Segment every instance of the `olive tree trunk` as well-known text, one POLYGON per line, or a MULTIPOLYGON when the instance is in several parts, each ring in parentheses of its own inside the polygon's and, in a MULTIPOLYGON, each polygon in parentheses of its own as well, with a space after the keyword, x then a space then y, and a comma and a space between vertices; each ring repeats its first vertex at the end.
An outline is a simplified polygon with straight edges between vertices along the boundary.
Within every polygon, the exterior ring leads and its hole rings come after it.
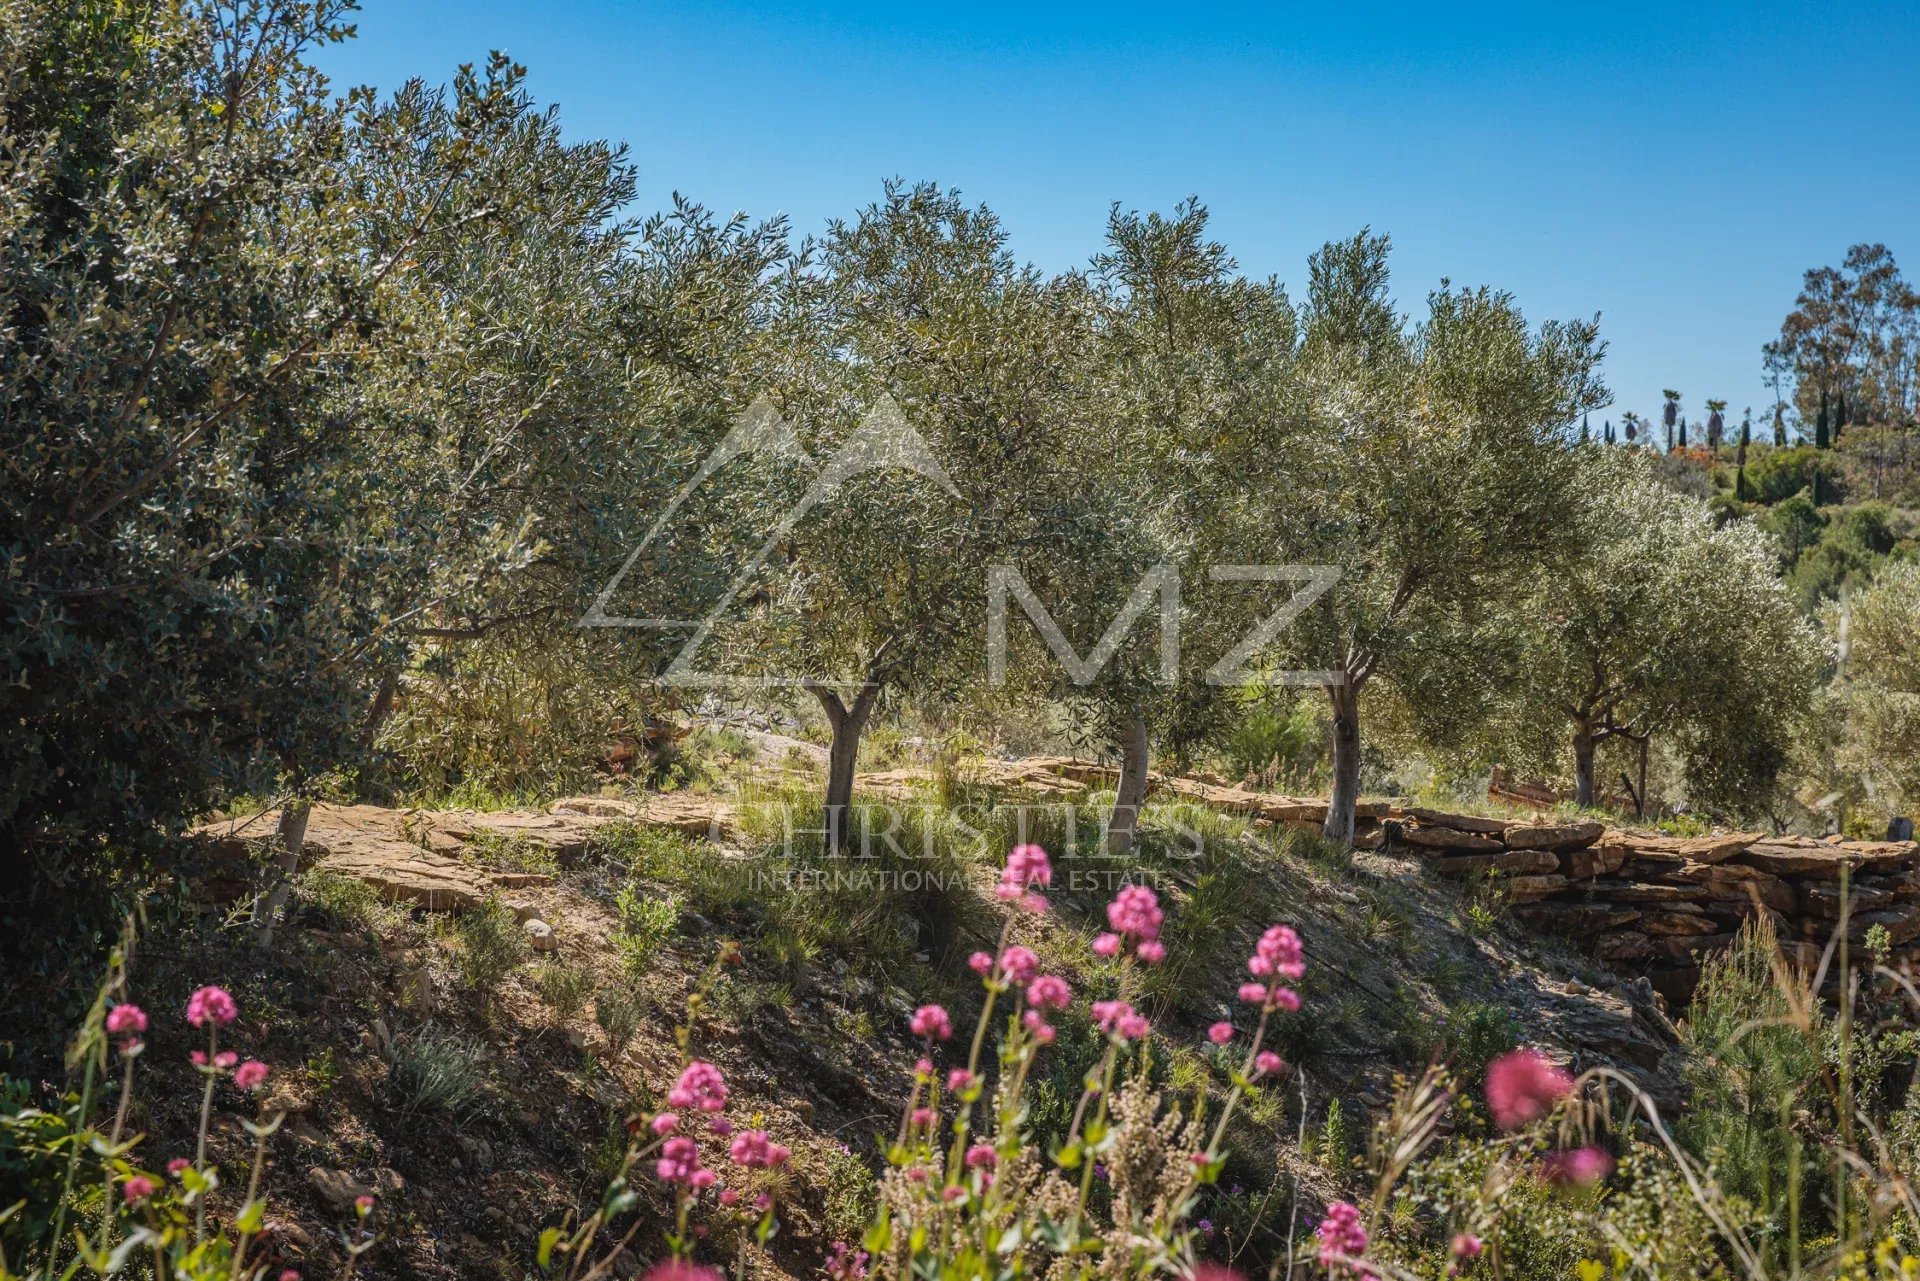
POLYGON ((1592 726, 1584 720, 1576 720, 1574 727, 1573 746, 1575 761, 1575 799, 1577 804, 1583 807, 1592 807, 1595 803, 1595 763, 1596 743, 1592 726))
POLYGON ((828 779, 823 819, 826 848, 834 853, 845 849, 849 838, 852 801, 860 740, 878 695, 880 686, 872 681, 864 685, 849 705, 837 692, 824 684, 809 682, 806 687, 814 693, 827 715, 831 728, 828 779))
POLYGON ((1145 717, 1136 710, 1123 728, 1121 765, 1114 806, 1109 816, 1105 837, 1108 854, 1119 856, 1129 852, 1134 841, 1141 809, 1146 797, 1149 769, 1150 737, 1145 717))
POLYGON ((1332 782, 1323 834, 1327 839, 1351 845, 1355 831, 1360 771, 1359 686, 1350 679, 1342 683, 1327 687, 1332 709, 1332 782))
POLYGON ((303 799, 289 799, 282 805, 276 832, 280 848, 276 859, 272 886, 257 906, 253 923, 259 945, 263 949, 272 947, 278 917, 289 895, 293 877, 298 871, 311 809, 310 802, 303 799))

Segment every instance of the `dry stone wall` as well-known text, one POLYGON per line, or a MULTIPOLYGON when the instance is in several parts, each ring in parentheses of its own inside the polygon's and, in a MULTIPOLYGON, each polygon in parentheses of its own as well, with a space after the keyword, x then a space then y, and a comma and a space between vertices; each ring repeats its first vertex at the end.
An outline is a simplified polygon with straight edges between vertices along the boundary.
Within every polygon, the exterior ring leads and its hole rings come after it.
MULTIPOLYGON (((1784 953, 1812 968, 1846 918, 1847 936, 1858 949, 1878 926, 1898 955, 1920 962, 1920 843, 1858 842, 1737 831, 1685 838, 1608 827, 1598 821, 1466 815, 1375 801, 1360 805, 1356 846, 1416 857, 1440 877, 1493 877, 1518 916, 1534 931, 1573 942, 1622 973, 1646 977, 1672 1001, 1685 1001, 1699 977, 1702 958, 1730 945, 1744 920, 1764 915, 1772 921, 1784 953)), ((366 882, 385 896, 433 910, 461 910, 495 893, 539 882, 538 874, 493 870, 467 854, 476 841, 499 838, 537 844, 564 865, 583 853, 601 825, 637 821, 719 841, 735 827, 733 806, 715 796, 681 793, 628 798, 576 797, 556 801, 545 813, 393 810, 372 806, 315 806, 306 833, 305 859, 366 882)), ((1118 779, 1112 766, 1074 758, 1048 757, 968 765, 964 778, 1034 804, 1072 803, 1118 779)), ((1216 775, 1151 776, 1151 795, 1245 815, 1256 825, 1316 829, 1325 817, 1325 801, 1252 791, 1216 775)), ((197 831, 234 869, 234 893, 244 893, 250 848, 273 835, 274 813, 206 825, 197 831)), ((877 799, 909 800, 938 780, 929 769, 899 769, 860 776, 860 792, 877 799)))

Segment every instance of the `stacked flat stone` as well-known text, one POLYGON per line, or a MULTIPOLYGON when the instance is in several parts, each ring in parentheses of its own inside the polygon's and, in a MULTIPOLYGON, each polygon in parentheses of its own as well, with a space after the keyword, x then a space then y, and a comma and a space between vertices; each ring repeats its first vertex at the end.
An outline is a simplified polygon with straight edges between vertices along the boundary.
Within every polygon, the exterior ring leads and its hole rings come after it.
POLYGON ((1896 954, 1920 957, 1920 843, 1864 842, 1740 832, 1685 838, 1609 828, 1596 821, 1508 821, 1422 809, 1394 810, 1378 834, 1363 843, 1419 854, 1439 875, 1502 872, 1503 890, 1522 920, 1537 932, 1576 941, 1618 971, 1646 976, 1672 1001, 1690 996, 1705 957, 1730 946, 1746 918, 1769 916, 1785 953, 1802 964, 1812 966, 1837 931, 1843 910, 1842 883, 1845 875, 1848 937, 1859 948, 1875 925, 1883 927, 1896 954))

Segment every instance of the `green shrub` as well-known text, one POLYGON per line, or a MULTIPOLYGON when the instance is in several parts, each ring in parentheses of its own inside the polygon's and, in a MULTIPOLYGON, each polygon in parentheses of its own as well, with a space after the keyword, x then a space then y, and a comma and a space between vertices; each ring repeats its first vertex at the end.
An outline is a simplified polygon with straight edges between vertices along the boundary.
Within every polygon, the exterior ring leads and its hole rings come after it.
POLYGON ((672 934, 679 918, 679 908, 673 900, 645 894, 639 887, 630 884, 621 890, 616 900, 620 923, 615 939, 623 966, 630 978, 636 981, 648 973, 660 948, 672 934))
POLYGON ((595 1022, 605 1037, 611 1054, 616 1057, 623 1052, 636 1034, 649 1006, 643 995, 633 988, 602 987, 594 996, 594 1012, 595 1022))
POLYGON ((525 935, 513 911, 497 900, 490 898, 479 907, 454 916, 448 930, 455 942, 454 959, 459 978, 468 988, 487 995, 526 958, 529 950, 525 935))
POLYGON ((1490 1002, 1473 1002, 1462 1006, 1447 1018, 1443 1033, 1443 1046, 1449 1066, 1461 1079, 1479 1079, 1494 1059, 1516 1047, 1519 1039, 1519 1029, 1507 1005, 1490 1002))
POLYGON ((1775 971, 1776 944, 1771 924, 1763 918, 1741 931, 1732 950, 1707 961, 1685 1021, 1683 1043, 1687 1053, 1686 1079, 1692 1093, 1691 1104, 1676 1122, 1676 1132, 1688 1149, 1713 1163, 1720 1187, 1784 1228, 1795 1182, 1812 1188, 1820 1177, 1797 1116, 1811 1105, 1825 1059, 1820 1036, 1795 1013, 1812 1004, 1811 993, 1782 990, 1783 975, 1775 971))
POLYGON ((542 998, 552 1009, 558 1021, 563 1024, 571 1023, 586 1007, 592 984, 591 976, 581 967, 565 960, 550 959, 537 966, 534 971, 535 986, 542 998))
POLYGON ((474 1111, 487 1084, 484 1043, 430 1024, 412 1034, 395 1039, 389 1050, 388 1096, 394 1109, 406 1116, 432 1115, 461 1119, 474 1111))
POLYGON ((1318 779, 1324 754, 1324 731, 1315 707, 1308 699, 1279 695, 1248 701, 1220 743, 1220 750, 1231 777, 1252 779, 1262 787, 1301 786, 1318 779))

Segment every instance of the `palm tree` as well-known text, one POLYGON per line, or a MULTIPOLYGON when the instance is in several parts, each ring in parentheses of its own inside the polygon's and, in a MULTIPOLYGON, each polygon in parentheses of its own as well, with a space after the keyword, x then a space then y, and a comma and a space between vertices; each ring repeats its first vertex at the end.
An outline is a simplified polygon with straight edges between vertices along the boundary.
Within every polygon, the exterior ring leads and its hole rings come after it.
POLYGON ((1724 434, 1724 412, 1728 403, 1723 399, 1711 399, 1706 402, 1710 412, 1706 427, 1708 448, 1717 452, 1722 443, 1724 434))
POLYGON ((1668 452, 1672 452, 1675 445, 1675 434, 1676 422, 1679 427, 1679 446, 1685 448, 1685 426, 1680 417, 1680 404, 1681 392, 1669 389, 1662 392, 1665 399, 1663 418, 1667 438, 1666 442, 1668 452))

